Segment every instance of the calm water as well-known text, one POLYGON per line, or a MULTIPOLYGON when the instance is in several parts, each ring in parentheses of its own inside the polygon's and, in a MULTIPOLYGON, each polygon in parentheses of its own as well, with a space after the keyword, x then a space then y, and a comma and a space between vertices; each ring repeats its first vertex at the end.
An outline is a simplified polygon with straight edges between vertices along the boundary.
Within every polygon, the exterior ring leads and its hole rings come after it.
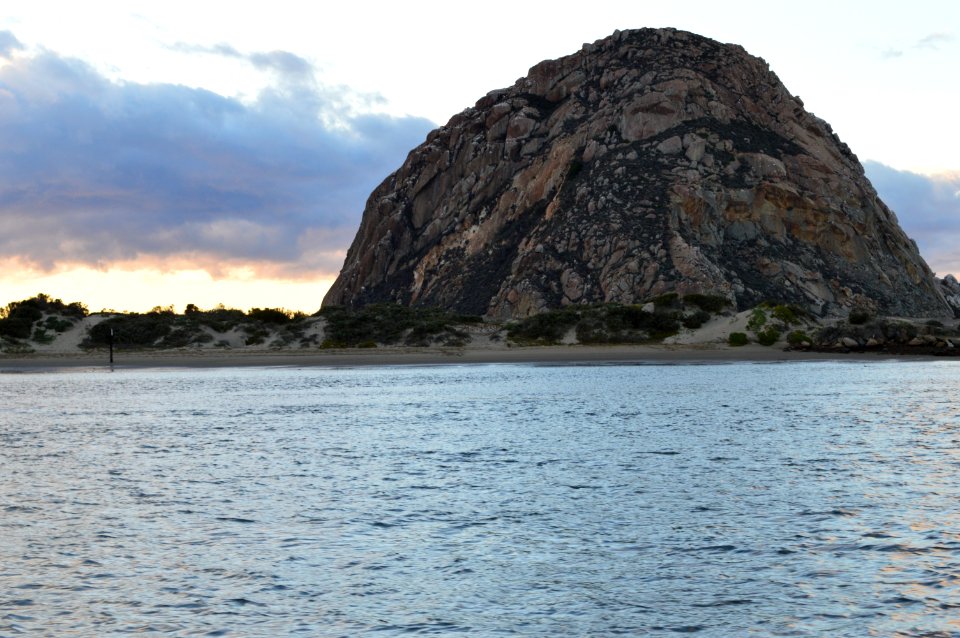
POLYGON ((251 636, 461 635, 590 636, 695 634, 701 636, 960 636, 960 366, 952 362, 626 366, 511 366, 327 369, 131 370, 0 375, 0 636, 222 635, 251 636))

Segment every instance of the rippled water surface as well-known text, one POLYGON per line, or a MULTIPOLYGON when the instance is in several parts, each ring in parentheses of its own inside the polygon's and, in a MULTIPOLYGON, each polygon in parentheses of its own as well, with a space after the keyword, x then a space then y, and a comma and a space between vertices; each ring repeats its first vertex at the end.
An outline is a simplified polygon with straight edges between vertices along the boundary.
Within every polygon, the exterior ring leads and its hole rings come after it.
POLYGON ((249 636, 399 634, 577 636, 697 634, 703 636, 951 636, 960 634, 960 366, 952 363, 826 363, 635 366, 488 366, 333 369, 134 370, 0 374, 0 636, 219 635, 249 636))

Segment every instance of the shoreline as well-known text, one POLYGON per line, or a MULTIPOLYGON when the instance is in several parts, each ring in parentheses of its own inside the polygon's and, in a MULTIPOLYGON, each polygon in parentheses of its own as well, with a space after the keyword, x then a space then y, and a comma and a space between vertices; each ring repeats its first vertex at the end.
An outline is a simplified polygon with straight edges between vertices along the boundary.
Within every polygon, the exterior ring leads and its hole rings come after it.
POLYGON ((174 368, 289 367, 348 367, 426 365, 539 364, 565 365, 588 364, 690 364, 713 363, 770 363, 804 361, 898 361, 937 360, 943 358, 924 354, 893 355, 889 353, 789 351, 756 345, 739 347, 694 345, 621 345, 599 346, 559 345, 492 348, 389 348, 337 350, 240 350, 227 352, 220 350, 115 351, 114 364, 109 364, 107 352, 73 353, 36 353, 21 355, 0 355, 0 373, 36 370, 92 368, 123 369, 174 368))

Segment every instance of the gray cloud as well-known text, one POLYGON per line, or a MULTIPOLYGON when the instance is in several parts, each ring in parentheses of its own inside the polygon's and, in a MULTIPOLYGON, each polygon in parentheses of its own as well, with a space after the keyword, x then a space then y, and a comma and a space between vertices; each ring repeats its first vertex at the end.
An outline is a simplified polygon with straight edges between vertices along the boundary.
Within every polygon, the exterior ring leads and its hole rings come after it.
POLYGON ((951 33, 939 32, 930 34, 910 44, 906 44, 901 42, 880 52, 880 57, 886 60, 900 58, 912 51, 940 51, 943 46, 952 42, 957 38, 951 33))
POLYGON ((939 50, 941 45, 950 42, 955 39, 951 33, 944 33, 934 33, 926 36, 915 43, 913 48, 939 50))
POLYGON ((176 43, 167 47, 171 50, 187 54, 208 54, 221 56, 231 58, 242 59, 247 57, 231 45, 224 43, 209 46, 199 45, 181 42, 176 43))
POLYGON ((16 38, 12 32, 5 30, 0 31, 0 58, 9 59, 12 53, 15 51, 24 49, 24 47, 20 41, 16 38))
POLYGON ((263 71, 271 71, 288 80, 296 81, 313 82, 315 69, 313 65, 305 59, 290 52, 279 50, 264 52, 242 53, 231 45, 224 43, 208 46, 179 42, 168 47, 172 50, 190 55, 197 54, 213 55, 247 62, 256 68, 263 71))
POLYGON ((922 254, 932 269, 939 273, 960 273, 960 199, 956 196, 960 185, 960 175, 931 177, 906 171, 900 171, 876 162, 868 161, 863 163, 867 174, 883 200, 897 215, 902 226, 909 236, 916 240, 922 254))
POLYGON ((200 265, 257 262, 290 275, 335 273, 341 265, 333 253, 346 247, 358 225, 365 199, 375 185, 401 164, 406 154, 434 125, 424 119, 355 113, 348 106, 358 100, 346 88, 319 86, 303 59, 280 51, 265 55, 259 64, 304 81, 272 87, 250 105, 203 90, 168 84, 114 83, 81 61, 43 52, 34 56, 18 57, 0 69, 0 257, 18 257, 44 269, 67 263, 102 265, 125 260, 193 260, 200 265))
POLYGON ((300 56, 284 51, 273 51, 264 53, 253 53, 246 58, 255 66, 260 69, 275 71, 287 77, 311 78, 314 71, 313 65, 300 56))

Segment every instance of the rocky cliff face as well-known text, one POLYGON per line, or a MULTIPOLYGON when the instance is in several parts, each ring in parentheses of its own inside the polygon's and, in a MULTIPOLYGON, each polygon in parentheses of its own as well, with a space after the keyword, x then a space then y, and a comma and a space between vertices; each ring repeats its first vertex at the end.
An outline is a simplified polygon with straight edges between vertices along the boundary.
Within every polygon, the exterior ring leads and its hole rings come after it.
POLYGON ((827 123, 806 112, 763 61, 736 47, 680 31, 643 29, 616 33, 562 59, 541 62, 510 88, 494 91, 435 131, 371 195, 340 275, 323 304, 358 305, 381 301, 430 305, 503 318, 528 316, 550 307, 591 302, 636 303, 666 292, 722 294, 743 309, 766 299, 802 304, 820 314, 840 313, 858 303, 895 316, 953 315, 930 270, 865 177, 860 163, 827 123))

